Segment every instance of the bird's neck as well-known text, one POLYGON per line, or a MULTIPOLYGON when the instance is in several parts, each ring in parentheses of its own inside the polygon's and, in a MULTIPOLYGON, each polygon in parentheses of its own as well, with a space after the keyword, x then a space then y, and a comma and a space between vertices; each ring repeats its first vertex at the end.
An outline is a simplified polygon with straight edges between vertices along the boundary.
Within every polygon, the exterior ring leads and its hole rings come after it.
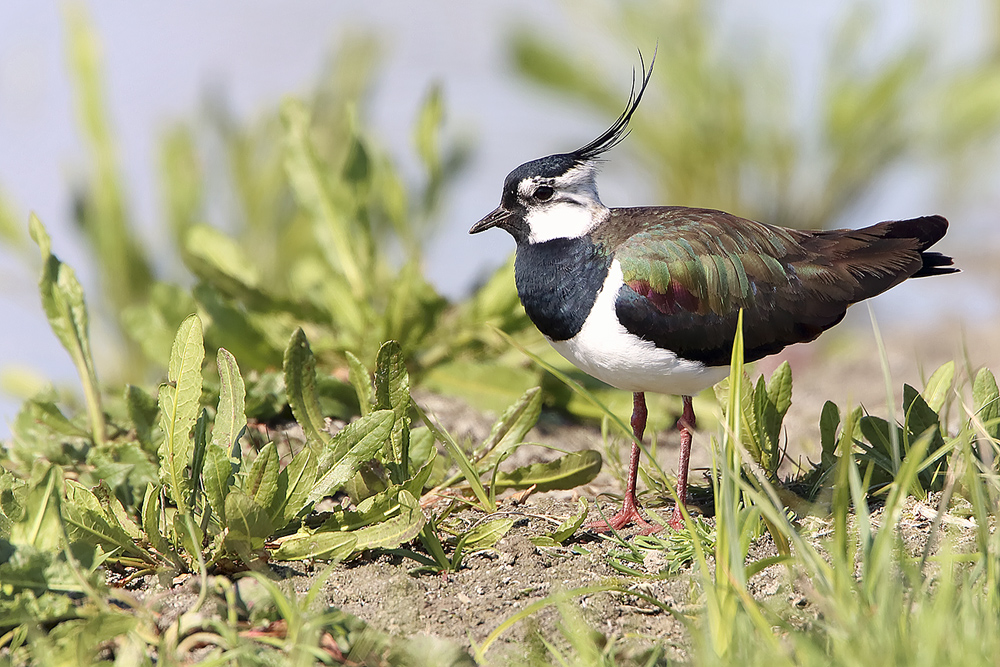
POLYGON ((515 279, 520 299, 530 319, 544 335, 555 341, 566 340, 579 333, 607 276, 612 259, 602 246, 594 243, 588 235, 574 238, 558 238, 539 243, 519 243, 515 264, 515 279))

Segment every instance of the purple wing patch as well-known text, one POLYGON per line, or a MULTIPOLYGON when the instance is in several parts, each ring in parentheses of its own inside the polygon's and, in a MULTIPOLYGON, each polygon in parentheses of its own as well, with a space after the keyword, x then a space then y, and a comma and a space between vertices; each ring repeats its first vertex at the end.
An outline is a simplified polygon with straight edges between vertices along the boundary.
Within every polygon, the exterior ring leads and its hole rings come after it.
POLYGON ((697 297, 676 281, 671 280, 665 293, 657 292, 647 281, 641 280, 627 281, 628 286, 639 295, 646 298, 659 312, 670 316, 681 310, 694 313, 698 311, 699 305, 697 297))

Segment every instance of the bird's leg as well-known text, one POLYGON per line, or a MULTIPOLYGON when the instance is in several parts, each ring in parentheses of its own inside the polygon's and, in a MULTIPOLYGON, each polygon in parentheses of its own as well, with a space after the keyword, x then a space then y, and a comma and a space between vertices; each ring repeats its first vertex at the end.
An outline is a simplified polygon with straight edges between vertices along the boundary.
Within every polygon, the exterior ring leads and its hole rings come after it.
POLYGON ((678 427, 680 434, 680 451, 677 478, 677 503, 669 523, 672 528, 679 529, 684 526, 684 522, 681 507, 686 506, 687 494, 688 474, 692 436, 696 421, 691 396, 683 396, 683 410, 682 415, 678 422, 678 427))
POLYGON ((654 532, 660 528, 647 522, 640 512, 636 494, 637 479, 639 466, 640 446, 646 425, 647 415, 647 410, 644 393, 636 391, 633 395, 633 411, 631 422, 634 438, 631 449, 628 477, 622 509, 607 521, 598 521, 587 525, 588 529, 600 532, 605 532, 611 529, 618 530, 628 524, 633 522, 641 528, 644 534, 654 532))

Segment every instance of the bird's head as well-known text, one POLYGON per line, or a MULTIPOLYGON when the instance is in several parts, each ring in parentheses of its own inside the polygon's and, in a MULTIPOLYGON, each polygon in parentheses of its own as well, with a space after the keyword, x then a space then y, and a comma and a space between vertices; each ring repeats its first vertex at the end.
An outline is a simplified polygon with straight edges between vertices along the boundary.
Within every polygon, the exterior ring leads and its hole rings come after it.
POLYGON ((524 163, 509 173, 505 179, 500 206, 478 222, 469 231, 474 234, 493 227, 499 227, 509 232, 518 244, 537 243, 559 238, 573 238, 585 235, 609 215, 608 210, 600 200, 596 183, 597 166, 601 155, 622 141, 629 134, 628 124, 638 106, 651 75, 656 52, 648 68, 643 67, 643 74, 639 91, 635 91, 635 80, 626 108, 611 127, 595 140, 572 152, 552 155, 524 163))

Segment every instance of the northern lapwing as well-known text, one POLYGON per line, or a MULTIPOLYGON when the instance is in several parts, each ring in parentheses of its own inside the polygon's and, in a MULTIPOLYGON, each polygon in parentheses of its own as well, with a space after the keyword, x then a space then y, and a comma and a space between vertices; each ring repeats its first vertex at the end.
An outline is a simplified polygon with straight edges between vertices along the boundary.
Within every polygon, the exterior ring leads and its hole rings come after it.
POLYGON ((685 503, 692 431, 696 425, 691 396, 727 377, 738 314, 743 309, 745 358, 747 363, 775 353, 792 344, 811 341, 844 318, 848 306, 884 292, 909 278, 954 273, 951 257, 927 250, 945 235, 949 223, 940 215, 884 222, 859 230, 804 231, 773 226, 716 210, 675 206, 609 208, 600 201, 596 180, 598 158, 627 137, 628 126, 652 74, 652 61, 636 94, 635 80, 626 109, 606 132, 579 149, 526 162, 506 175, 500 206, 470 228, 473 235, 496 226, 509 232, 516 242, 515 278, 518 294, 528 316, 555 349, 578 368, 607 384, 633 393, 633 442, 623 508, 608 521, 590 524, 596 530, 619 529, 633 521, 646 531, 656 530, 640 513, 636 492, 639 452, 647 418, 645 391, 683 396, 676 506, 668 523, 676 529, 683 524, 680 506, 685 503))

